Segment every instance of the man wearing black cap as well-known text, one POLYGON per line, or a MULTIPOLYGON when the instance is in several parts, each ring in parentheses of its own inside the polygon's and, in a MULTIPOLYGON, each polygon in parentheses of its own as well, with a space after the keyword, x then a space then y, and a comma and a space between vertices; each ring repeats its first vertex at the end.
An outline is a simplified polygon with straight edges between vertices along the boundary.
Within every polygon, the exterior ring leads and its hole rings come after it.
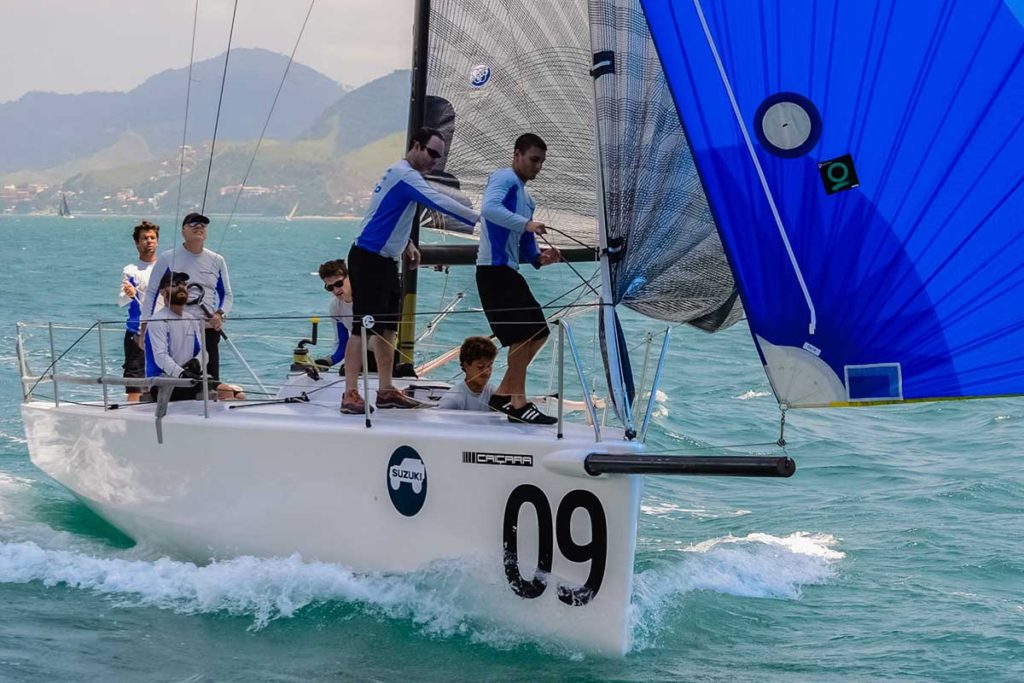
MULTIPOLYGON (((224 317, 230 311, 233 299, 226 263, 222 256, 204 247, 207 236, 209 219, 200 213, 189 213, 184 219, 182 228, 183 244, 160 254, 152 271, 152 277, 161 279, 169 273, 184 274, 188 276, 185 312, 194 317, 205 321, 205 344, 208 358, 207 363, 208 373, 214 381, 219 379, 219 344, 224 317)), ((143 321, 154 316, 160 292, 150 288, 143 303, 143 321)))
MULTIPOLYGON (((200 345, 200 336, 203 332, 203 323, 185 310, 189 295, 189 274, 168 271, 161 278, 157 291, 163 296, 166 305, 149 319, 145 333, 146 377, 165 377, 201 380, 200 345)), ((198 381, 191 387, 174 387, 170 400, 193 400, 202 389, 198 381)), ((158 388, 151 389, 152 398, 156 401, 158 388)))

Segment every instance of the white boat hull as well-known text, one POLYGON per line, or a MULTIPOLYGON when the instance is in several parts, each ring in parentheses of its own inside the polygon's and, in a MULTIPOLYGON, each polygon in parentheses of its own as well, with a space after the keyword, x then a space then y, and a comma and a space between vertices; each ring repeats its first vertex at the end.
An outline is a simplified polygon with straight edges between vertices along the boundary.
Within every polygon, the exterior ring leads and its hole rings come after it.
POLYGON ((362 416, 341 416, 332 403, 253 406, 231 411, 225 403, 212 404, 209 419, 203 419, 201 402, 173 403, 163 421, 163 444, 157 442, 152 405, 104 411, 102 407, 30 401, 22 408, 32 461, 108 521, 134 539, 199 562, 245 555, 272 557, 300 553, 304 560, 336 562, 362 572, 409 572, 438 561, 457 560, 477 569, 473 577, 488 594, 488 612, 477 616, 591 651, 621 654, 629 647, 629 611, 641 477, 630 475, 589 476, 581 460, 591 451, 630 452, 641 447, 621 441, 596 443, 590 428, 567 424, 565 438, 556 440, 554 428, 511 425, 501 415, 433 410, 379 411, 368 430, 362 416), (551 575, 543 574, 546 556, 551 575))

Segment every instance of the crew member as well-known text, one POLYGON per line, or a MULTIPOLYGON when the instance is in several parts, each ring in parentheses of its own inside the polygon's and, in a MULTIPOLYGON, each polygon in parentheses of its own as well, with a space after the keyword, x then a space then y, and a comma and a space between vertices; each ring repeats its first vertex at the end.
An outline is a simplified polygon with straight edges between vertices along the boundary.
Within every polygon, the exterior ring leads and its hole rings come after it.
MULTIPOLYGON (((142 303, 145 296, 153 266, 157 258, 156 252, 159 238, 159 225, 144 220, 134 227, 132 235, 138 255, 137 261, 124 266, 118 298, 118 306, 128 306, 124 344, 124 352, 123 377, 128 378, 145 378, 145 357, 140 340, 140 331, 142 303)), ((138 402, 142 388, 138 386, 130 386, 125 388, 128 402, 138 402)))
MULTIPOLYGON (((191 213, 184 217, 182 229, 183 244, 160 254, 153 269, 153 277, 161 278, 171 272, 188 274, 188 296, 186 310, 191 316, 205 321, 205 342, 208 360, 207 367, 208 374, 215 380, 219 379, 219 344, 224 318, 231 309, 233 297, 225 259, 215 252, 204 247, 208 232, 209 219, 200 213, 191 213)), ((146 296, 143 306, 143 322, 147 320, 155 311, 157 295, 151 291, 146 296)))
POLYGON ((538 175, 546 158, 547 144, 536 134, 526 132, 515 141, 512 167, 497 170, 489 177, 481 207, 483 222, 477 260, 476 279, 480 300, 493 332, 503 346, 508 348, 507 366, 503 377, 490 400, 490 407, 508 415, 509 421, 536 424, 554 424, 558 420, 539 411, 534 404, 526 401, 526 375, 529 364, 546 342, 549 332, 544 313, 519 270, 519 262, 530 263, 536 268, 560 261, 560 254, 554 246, 539 250, 534 236, 546 234, 545 224, 533 219, 535 205, 524 185, 538 175))
POLYGON ((375 188, 368 212, 363 221, 360 233, 351 249, 347 260, 353 300, 353 323, 345 354, 346 391, 341 402, 341 412, 362 414, 366 409, 358 390, 358 378, 362 368, 362 345, 360 333, 364 316, 370 315, 374 318, 373 333, 373 351, 377 362, 379 387, 376 402, 377 408, 416 408, 420 403, 407 397, 393 385, 394 342, 399 318, 400 302, 400 284, 397 264, 405 253, 410 268, 418 267, 419 251, 410 239, 417 204, 440 211, 471 227, 480 219, 476 212, 430 186, 423 177, 445 153, 445 144, 440 131, 424 128, 413 134, 406 157, 388 168, 375 188))

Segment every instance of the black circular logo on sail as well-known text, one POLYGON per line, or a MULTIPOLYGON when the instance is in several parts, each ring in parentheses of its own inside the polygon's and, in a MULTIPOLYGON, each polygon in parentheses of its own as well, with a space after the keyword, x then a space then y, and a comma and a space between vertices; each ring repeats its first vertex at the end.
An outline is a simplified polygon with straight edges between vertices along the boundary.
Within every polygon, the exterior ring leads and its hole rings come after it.
POLYGON ((427 493, 427 475, 425 466, 421 457, 412 447, 402 446, 395 450, 388 463, 386 478, 386 483, 389 495, 394 506, 402 515, 409 517, 416 515, 422 509, 427 493))

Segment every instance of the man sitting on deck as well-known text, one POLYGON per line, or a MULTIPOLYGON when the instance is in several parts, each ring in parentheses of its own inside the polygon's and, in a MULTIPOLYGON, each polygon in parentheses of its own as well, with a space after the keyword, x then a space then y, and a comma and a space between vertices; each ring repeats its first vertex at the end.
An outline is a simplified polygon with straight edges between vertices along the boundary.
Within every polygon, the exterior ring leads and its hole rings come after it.
POLYGON ((378 386, 376 406, 380 408, 417 408, 419 403, 407 397, 393 385, 394 343, 398 324, 401 290, 397 264, 406 253, 410 269, 418 267, 419 251, 410 240, 417 203, 440 211, 467 225, 473 226, 480 218, 476 212, 430 186, 422 175, 432 169, 436 161, 444 156, 445 143, 439 130, 424 128, 413 134, 407 156, 388 168, 375 188, 368 212, 363 221, 360 233, 351 249, 347 260, 353 299, 353 327, 345 352, 345 369, 346 389, 340 405, 341 413, 362 414, 366 408, 358 389, 358 380, 362 367, 361 327, 365 316, 373 316, 373 350, 378 370, 378 386))
MULTIPOLYGON (((169 400, 173 401, 194 399, 201 395, 202 364, 200 360, 201 348, 200 336, 204 334, 203 322, 187 313, 185 308, 189 298, 188 286, 189 274, 181 272, 168 272, 161 278, 157 292, 164 297, 165 306, 150 318, 145 330, 146 377, 166 377, 193 380, 193 387, 174 387, 169 400)), ((209 386, 216 389, 218 400, 245 399, 240 387, 211 380, 209 386)), ((154 386, 151 390, 152 400, 157 400, 159 387, 154 386)))
MULTIPOLYGON (((164 297, 165 307, 151 316, 145 330, 146 377, 166 377, 196 380, 192 387, 174 387, 170 401, 195 399, 201 391, 200 335, 204 335, 202 322, 185 312, 185 306, 188 301, 188 274, 179 272, 167 272, 161 279, 157 291, 164 297)), ((153 400, 157 399, 159 387, 154 386, 151 390, 153 400)))

